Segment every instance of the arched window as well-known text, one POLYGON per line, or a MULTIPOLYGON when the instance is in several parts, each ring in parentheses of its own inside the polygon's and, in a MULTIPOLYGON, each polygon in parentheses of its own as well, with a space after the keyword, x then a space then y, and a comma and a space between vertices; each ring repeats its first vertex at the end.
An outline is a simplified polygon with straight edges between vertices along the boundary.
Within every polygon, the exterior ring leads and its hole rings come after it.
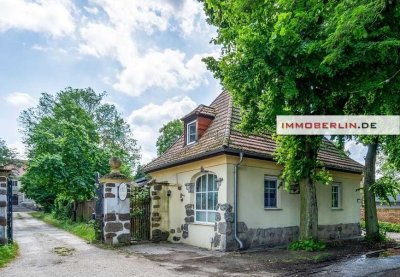
POLYGON ((217 176, 213 174, 204 174, 196 179, 195 202, 195 222, 209 222, 211 223, 215 222, 216 207, 218 202, 218 190, 216 182, 217 176))

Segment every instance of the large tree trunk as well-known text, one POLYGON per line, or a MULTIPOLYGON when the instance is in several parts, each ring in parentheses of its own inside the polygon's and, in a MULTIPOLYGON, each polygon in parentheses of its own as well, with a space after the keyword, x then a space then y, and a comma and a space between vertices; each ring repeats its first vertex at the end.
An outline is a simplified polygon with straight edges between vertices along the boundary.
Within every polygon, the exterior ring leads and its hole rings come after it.
POLYGON ((309 239, 317 239, 318 221, 318 213, 315 183, 310 179, 304 180, 300 183, 300 199, 301 203, 300 214, 300 240, 309 239))
POLYGON ((377 214, 375 197, 374 193, 369 190, 371 186, 375 183, 375 171, 378 141, 376 140, 372 143, 367 145, 368 151, 365 159, 364 180, 363 188, 364 196, 364 208, 365 214, 366 232, 366 236, 370 239, 374 241, 379 240, 379 231, 377 214))
MULTIPOLYGON (((301 203, 300 212, 300 240, 311 239, 317 239, 318 237, 317 230, 318 232, 318 209, 317 204, 316 189, 314 181, 311 178, 311 170, 308 174, 310 178, 300 181, 300 199, 301 203)), ((305 144, 305 153, 308 159, 313 160, 317 159, 317 152, 314 148, 315 146, 309 140, 305 144)))

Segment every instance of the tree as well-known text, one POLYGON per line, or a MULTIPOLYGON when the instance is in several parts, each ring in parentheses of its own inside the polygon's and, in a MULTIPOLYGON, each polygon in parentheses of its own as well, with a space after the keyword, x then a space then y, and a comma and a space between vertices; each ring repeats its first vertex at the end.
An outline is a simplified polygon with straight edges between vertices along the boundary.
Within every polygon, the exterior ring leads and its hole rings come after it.
MULTIPOLYGON (((398 78, 394 80, 398 70, 399 60, 399 23, 400 10, 397 2, 375 1, 290 1, 202 0, 209 23, 217 27, 217 36, 212 42, 222 46, 219 60, 211 57, 204 59, 208 67, 232 95, 236 104, 240 106, 243 121, 240 127, 249 132, 274 133, 276 126, 275 115, 291 115, 358 114, 365 98, 372 97, 377 90, 388 99, 394 94, 395 83, 398 84, 398 78), (348 108, 356 102, 359 108, 355 112, 348 108), (357 103, 359 95, 363 96, 362 101, 357 103)), ((282 177, 286 188, 299 181, 301 187, 300 238, 316 238, 318 221, 315 182, 329 183, 330 177, 316 159, 322 140, 321 136, 286 136, 277 138, 276 160, 283 165, 282 177)))
POLYGON ((33 198, 47 210, 54 208, 55 201, 68 202, 74 203, 92 198, 94 193, 94 183, 95 173, 105 174, 109 171, 108 160, 111 156, 118 155, 124 159, 127 163, 125 170, 130 173, 131 169, 129 162, 135 162, 139 151, 135 148, 131 148, 137 143, 124 131, 129 131, 129 127, 120 117, 112 105, 102 104, 101 100, 104 94, 97 94, 90 89, 77 90, 68 88, 54 96, 47 94, 42 94, 38 106, 22 113, 20 118, 22 123, 24 134, 24 141, 28 149, 29 164, 26 174, 22 177, 23 189, 29 197, 33 198))
POLYGON ((0 139, 0 167, 8 164, 11 163, 15 162, 17 153, 16 152, 14 149, 10 148, 7 146, 5 141, 4 140, 0 139))
POLYGON ((383 203, 391 205, 390 196, 395 200, 400 192, 400 169, 396 168, 395 164, 390 162, 386 156, 381 152, 377 157, 377 173, 381 176, 376 181, 371 187, 370 189, 379 199, 383 203))
POLYGON ((182 135, 183 131, 183 123, 179 119, 175 119, 163 125, 163 126, 159 131, 160 135, 157 140, 156 144, 157 150, 157 154, 160 155, 162 154, 175 143, 178 138, 182 135))

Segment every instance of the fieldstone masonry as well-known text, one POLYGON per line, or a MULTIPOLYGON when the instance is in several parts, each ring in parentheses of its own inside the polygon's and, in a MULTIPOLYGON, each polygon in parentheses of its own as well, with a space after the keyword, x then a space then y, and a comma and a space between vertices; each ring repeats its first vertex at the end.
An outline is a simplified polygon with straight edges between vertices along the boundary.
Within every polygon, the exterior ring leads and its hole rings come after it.
POLYGON ((6 231, 7 221, 7 179, 4 177, 0 177, 0 245, 6 244, 7 242, 7 233, 6 231))
POLYGON ((360 224, 358 223, 350 223, 346 224, 324 225, 319 225, 318 228, 318 235, 319 239, 324 240, 333 240, 345 238, 357 237, 361 235, 361 231, 360 224))
MULTIPOLYGON (((248 228, 245 222, 238 221, 238 235, 244 244, 245 248, 249 248, 262 246, 267 247, 272 247, 290 244, 292 242, 298 239, 299 235, 299 227, 295 226, 272 228, 248 228)), ((234 238, 234 213, 231 205, 227 203, 223 204, 218 204, 217 207, 216 221, 214 227, 213 247, 219 248, 222 251, 232 251, 237 250, 238 245, 234 238)), ((331 240, 348 238, 360 236, 361 232, 360 225, 357 223, 350 223, 348 224, 322 225, 318 225, 318 235, 321 240, 331 240)))
POLYGON ((162 223, 162 213, 166 211, 162 209, 165 208, 165 204, 160 201, 165 200, 164 196, 162 199, 161 195, 165 195, 164 187, 168 183, 156 183, 152 186, 151 195, 152 201, 153 207, 152 205, 151 222, 151 238, 153 242, 167 241, 170 234, 168 231, 161 229, 164 227, 162 223))
POLYGON ((119 170, 121 163, 118 158, 112 158, 110 161, 111 173, 100 178, 100 182, 103 184, 104 206, 103 226, 104 242, 111 245, 125 244, 129 244, 131 239, 130 228, 130 190, 131 180, 121 174, 119 170), (122 188, 126 185, 127 191, 127 195, 125 199, 123 199, 123 193, 122 188))

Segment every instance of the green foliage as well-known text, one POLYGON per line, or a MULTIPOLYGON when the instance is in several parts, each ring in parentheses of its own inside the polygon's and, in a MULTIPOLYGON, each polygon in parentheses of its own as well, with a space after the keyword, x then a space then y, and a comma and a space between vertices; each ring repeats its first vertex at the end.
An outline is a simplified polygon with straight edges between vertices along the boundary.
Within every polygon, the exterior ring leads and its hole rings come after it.
POLYGON ((387 232, 393 232, 400 233, 400 223, 393 223, 383 222, 379 222, 379 228, 384 231, 387 232))
POLYGON ((313 239, 309 239, 307 240, 299 240, 291 243, 288 247, 289 250, 303 250, 311 252, 316 251, 321 251, 325 249, 326 248, 326 244, 324 242, 315 240, 313 239))
POLYGON ((131 216, 141 217, 144 216, 143 205, 143 204, 150 203, 150 190, 145 188, 141 189, 142 188, 136 188, 132 190, 131 191, 131 205, 132 207, 131 212, 131 216))
MULTIPOLYGON (((389 195, 395 199, 400 192, 400 167, 395 167, 400 165, 397 165, 393 162, 394 158, 390 159, 383 153, 379 153, 377 159, 377 172, 381 177, 370 187, 370 191, 372 191, 380 200, 383 203, 390 205, 392 204, 389 198, 389 195)), ((381 147, 387 146, 383 143, 381 147)), ((392 155, 389 156, 392 157, 392 155)))
POLYGON ((175 119, 163 125, 163 126, 159 131, 160 135, 157 140, 156 144, 157 150, 157 154, 160 155, 162 154, 175 143, 178 138, 182 135, 183 131, 183 123, 180 119, 175 119))
POLYGON ((143 166, 140 164, 138 164, 137 168, 136 166, 136 171, 134 176, 134 180, 136 180, 142 178, 148 177, 148 176, 143 170, 143 166))
POLYGON ((364 238, 367 243, 372 244, 379 242, 385 242, 389 240, 387 236, 386 235, 386 231, 382 229, 379 228, 377 236, 375 234, 372 238, 370 235, 366 234, 365 238, 364 238))
POLYGON ((277 148, 274 154, 278 163, 284 165, 285 168, 282 173, 281 178, 286 189, 289 190, 291 185, 297 183, 301 180, 311 177, 313 180, 318 181, 324 184, 328 184, 332 182, 332 178, 328 172, 324 169, 322 164, 317 159, 317 152, 322 142, 322 137, 318 136, 276 136, 277 148))
POLYGON ((5 141, 0 138, 0 166, 3 166, 7 164, 12 163, 16 161, 16 156, 17 154, 15 150, 7 146, 5 141))
MULTIPOLYGON (((217 37, 211 41, 215 44, 221 46, 221 54, 218 59, 211 57, 204 59, 208 67, 232 95, 235 102, 241 107, 242 119, 241 128, 249 132, 274 133, 276 128, 276 115, 379 114, 398 114, 400 102, 399 88, 400 84, 400 27, 400 4, 395 1, 375 1, 371 0, 353 1, 303 1, 281 0, 277 1, 217 0, 200 0, 204 5, 204 9, 208 18, 208 22, 217 28, 217 37)), ((284 166, 283 175, 286 188, 300 178, 306 177, 328 183, 330 178, 324 170, 317 170, 320 166, 315 158, 321 144, 322 137, 307 139, 300 136, 295 137, 285 136, 277 140, 276 160, 284 166)), ((400 144, 391 143, 391 153, 400 154, 400 144)))
POLYGON ((67 220, 71 219, 73 208, 74 203, 70 200, 61 196, 59 196, 55 199, 54 204, 54 206, 51 213, 54 218, 56 219, 63 220, 67 220))
POLYGON ((380 178, 370 187, 370 189, 374 194, 376 196, 384 203, 391 205, 390 201, 389 196, 392 196, 395 200, 398 194, 400 194, 400 184, 398 180, 390 176, 384 176, 380 178))
POLYGON ((0 268, 4 267, 15 258, 18 254, 18 245, 15 243, 12 244, 0 245, 0 268))
POLYGON ((27 196, 33 199, 47 211, 53 210, 55 200, 59 199, 63 201, 84 201, 93 197, 94 191, 94 180, 95 172, 106 174, 109 170, 108 161, 111 156, 117 155, 123 160, 124 164, 123 172, 130 175, 134 164, 138 157, 138 150, 136 146, 136 141, 132 138, 129 127, 122 118, 113 105, 105 104, 101 102, 105 94, 96 94, 92 89, 77 89, 67 88, 54 96, 44 93, 40 99, 37 107, 26 110, 21 114, 20 119, 23 127, 24 141, 28 149, 29 164, 26 174, 22 177, 23 189, 27 196))
MULTIPOLYGON (((392 223, 379 221, 379 229, 385 232, 391 232, 400 233, 400 223, 392 223)), ((365 229, 365 222, 363 219, 360 223, 361 227, 365 229)))
POLYGON ((55 218, 52 214, 40 212, 32 212, 31 214, 33 217, 41 220, 48 224, 52 225, 56 227, 67 231, 91 243, 95 240, 95 232, 94 227, 92 223, 79 223, 73 222, 68 219, 59 219, 55 218))

